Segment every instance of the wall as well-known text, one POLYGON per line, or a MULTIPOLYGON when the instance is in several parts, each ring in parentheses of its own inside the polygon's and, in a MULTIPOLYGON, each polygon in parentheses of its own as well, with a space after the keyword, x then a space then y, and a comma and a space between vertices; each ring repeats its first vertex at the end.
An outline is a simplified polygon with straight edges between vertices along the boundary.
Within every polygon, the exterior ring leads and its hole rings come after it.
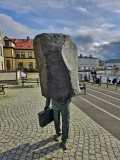
POLYGON ((21 71, 19 70, 10 71, 6 71, 2 70, 4 71, 0 71, 0 81, 17 81, 21 79, 21 75, 23 77, 27 77, 27 74, 25 73, 21 73, 21 71))
POLYGON ((4 68, 4 62, 3 51, 3 47, 4 43, 1 32, 0 30, 0 70, 3 70, 4 68))
POLYGON ((34 55, 34 51, 32 50, 16 50, 12 48, 4 48, 5 65, 5 70, 14 70, 18 69, 18 63, 23 63, 23 68, 28 68, 29 70, 29 62, 32 62, 33 63, 33 67, 35 70, 36 66, 36 63, 34 55), (25 52, 25 58, 21 58, 21 52, 25 52), (28 52, 32 52, 32 58, 29 58, 28 56, 28 52), (16 56, 16 52, 19 52, 20 54, 20 58, 17 58, 16 56), (10 67, 8 66, 7 61, 11 61, 8 63, 10 63, 10 67))
POLYGON ((99 59, 98 58, 88 57, 78 57, 78 70, 85 68, 86 69, 90 69, 94 67, 95 68, 99 67, 99 59))
POLYGON ((23 68, 28 68, 29 70, 29 62, 32 62, 33 64, 33 68, 35 68, 35 63, 36 65, 35 60, 36 59, 24 59, 20 58, 22 59, 15 59, 15 68, 18 69, 18 63, 22 62, 23 64, 23 68))
MULTIPOLYGON (((32 62, 33 64, 33 68, 36 68, 36 63, 34 55, 34 51, 32 50, 15 50, 15 55, 18 51, 20 54, 20 58, 19 58, 15 58, 15 68, 18 69, 18 63, 23 63, 23 68, 28 68, 29 70, 29 62, 32 62), (28 52, 32 52, 32 58, 30 58, 29 59, 28 52), (21 57, 21 53, 24 52, 25 53, 25 57, 23 58, 21 57)), ((16 55, 14 56, 16 57, 16 55)))
POLYGON ((119 68, 120 68, 120 63, 107 63, 106 62, 105 67, 108 67, 115 68, 115 66, 119 68))
POLYGON ((0 56, 0 70, 4 70, 4 57, 0 56))

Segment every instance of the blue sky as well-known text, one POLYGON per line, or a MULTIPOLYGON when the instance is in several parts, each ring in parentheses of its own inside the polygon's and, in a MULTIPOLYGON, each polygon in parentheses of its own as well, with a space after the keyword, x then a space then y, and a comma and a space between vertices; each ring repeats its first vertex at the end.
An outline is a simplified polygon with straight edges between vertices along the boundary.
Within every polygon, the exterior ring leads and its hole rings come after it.
POLYGON ((99 58, 103 60, 114 58, 120 58, 120 0, 61 0, 4 0, 6 1, 0 0, 0 29, 2 32, 3 37, 7 36, 10 38, 25 38, 28 36, 33 39, 37 34, 46 33, 61 33, 65 34, 70 35, 72 39, 77 46, 78 50, 78 55, 82 54, 83 56, 87 56, 91 55, 94 57, 99 58))

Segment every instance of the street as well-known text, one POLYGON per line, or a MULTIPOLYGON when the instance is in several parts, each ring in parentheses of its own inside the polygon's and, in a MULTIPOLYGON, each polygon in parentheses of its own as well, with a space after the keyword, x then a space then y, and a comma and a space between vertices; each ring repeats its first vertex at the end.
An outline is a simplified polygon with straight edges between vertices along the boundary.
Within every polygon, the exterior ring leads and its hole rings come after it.
POLYGON ((72 101, 75 105, 87 115, 104 128, 109 132, 115 137, 120 140, 120 92, 114 89, 111 89, 111 90, 106 87, 102 88, 99 86, 98 86, 91 84, 87 84, 87 94, 85 95, 81 93, 81 94, 73 98, 72 101))

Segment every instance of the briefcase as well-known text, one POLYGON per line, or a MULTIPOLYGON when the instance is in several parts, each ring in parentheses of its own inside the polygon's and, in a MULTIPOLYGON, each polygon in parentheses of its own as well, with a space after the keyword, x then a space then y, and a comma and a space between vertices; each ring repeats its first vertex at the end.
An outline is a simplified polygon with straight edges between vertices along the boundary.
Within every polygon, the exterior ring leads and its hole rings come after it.
POLYGON ((50 108, 42 111, 38 113, 39 123, 40 127, 45 127, 45 126, 50 123, 54 120, 53 111, 53 110, 50 106, 50 108))

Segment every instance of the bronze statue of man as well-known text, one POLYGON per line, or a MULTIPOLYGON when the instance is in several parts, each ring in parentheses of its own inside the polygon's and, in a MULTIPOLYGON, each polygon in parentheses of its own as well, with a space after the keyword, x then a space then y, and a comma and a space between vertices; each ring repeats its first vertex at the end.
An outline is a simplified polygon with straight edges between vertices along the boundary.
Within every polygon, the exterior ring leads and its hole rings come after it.
MULTIPOLYGON (((69 127, 70 111, 70 107, 71 97, 67 97, 69 98, 56 99, 52 99, 52 104, 54 119, 54 123, 56 132, 56 136, 55 139, 58 140, 58 138, 62 135, 61 139, 63 144, 63 149, 66 150, 67 148, 67 142, 69 131, 69 127), (60 123, 60 114, 61 112, 62 120, 62 130, 61 132, 60 123)), ((50 99, 46 99, 46 108, 48 108, 50 104, 50 99)))
POLYGON ((61 140, 62 138, 63 149, 67 149, 67 142, 69 130, 70 107, 71 98, 76 95, 80 92, 78 80, 78 65, 77 67, 78 61, 77 48, 75 44, 71 40, 70 36, 62 34, 45 33, 37 35, 34 39, 34 50, 36 62, 37 64, 40 77, 40 82, 42 94, 46 99, 46 107, 49 107, 50 103, 50 100, 52 100, 52 105, 54 116, 54 121, 57 137, 62 136, 61 140), (62 120, 62 130, 61 132, 60 123, 60 114, 61 112, 62 120))

